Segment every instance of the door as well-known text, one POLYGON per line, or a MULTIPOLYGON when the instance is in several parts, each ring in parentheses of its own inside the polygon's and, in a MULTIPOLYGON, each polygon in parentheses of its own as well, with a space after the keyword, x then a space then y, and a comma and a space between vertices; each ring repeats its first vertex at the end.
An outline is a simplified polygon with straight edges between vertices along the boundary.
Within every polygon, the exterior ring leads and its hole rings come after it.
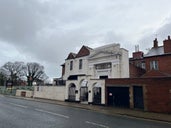
POLYGON ((109 106, 122 107, 129 108, 129 87, 108 87, 108 104, 109 106))
POLYGON ((134 86, 133 89, 134 103, 134 108, 144 109, 144 105, 143 96, 143 90, 142 86, 134 86))
POLYGON ((93 104, 101 104, 101 87, 94 87, 93 90, 93 104))
POLYGON ((80 98, 81 102, 88 101, 88 87, 81 87, 80 92, 80 98))
POLYGON ((69 101, 75 101, 76 97, 75 90, 76 92, 76 87, 73 83, 69 88, 69 101))

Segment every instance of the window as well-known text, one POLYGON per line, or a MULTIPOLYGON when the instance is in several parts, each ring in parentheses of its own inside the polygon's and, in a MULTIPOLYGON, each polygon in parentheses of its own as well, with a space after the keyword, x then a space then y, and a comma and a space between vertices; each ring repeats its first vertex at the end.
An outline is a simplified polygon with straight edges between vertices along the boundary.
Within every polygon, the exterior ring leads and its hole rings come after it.
POLYGON ((146 65, 145 62, 142 62, 141 64, 141 68, 144 69, 146 69, 146 65))
POLYGON ((107 69, 111 68, 111 63, 101 63, 103 64, 99 64, 95 65, 95 68, 98 69, 107 69))
POLYGON ((73 61, 70 61, 70 70, 73 70, 73 61))
POLYGON ((150 61, 150 69, 153 70, 158 70, 158 61, 150 61))
POLYGON ((82 59, 80 59, 79 62, 79 69, 82 69, 82 59))
POLYGON ((108 76, 100 76, 100 79, 108 79, 108 76))

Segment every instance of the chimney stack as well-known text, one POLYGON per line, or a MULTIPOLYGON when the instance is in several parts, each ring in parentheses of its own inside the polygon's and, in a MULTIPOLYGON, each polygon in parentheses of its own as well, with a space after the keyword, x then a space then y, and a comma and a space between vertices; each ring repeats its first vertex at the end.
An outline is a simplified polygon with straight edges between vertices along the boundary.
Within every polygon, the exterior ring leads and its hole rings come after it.
POLYGON ((135 48, 135 52, 132 53, 133 59, 139 59, 143 58, 144 53, 141 51, 139 51, 139 45, 136 45, 135 48))
POLYGON ((163 41, 164 49, 164 53, 166 54, 167 53, 171 53, 171 40, 170 36, 167 37, 169 38, 163 41))
POLYGON ((153 48, 158 48, 158 41, 156 37, 154 41, 153 40, 154 43, 153 48))

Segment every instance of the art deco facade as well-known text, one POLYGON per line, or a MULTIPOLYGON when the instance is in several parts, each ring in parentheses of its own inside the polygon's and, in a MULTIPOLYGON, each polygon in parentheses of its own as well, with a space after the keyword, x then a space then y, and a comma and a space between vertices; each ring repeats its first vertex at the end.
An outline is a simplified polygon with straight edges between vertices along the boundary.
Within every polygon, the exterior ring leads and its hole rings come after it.
POLYGON ((62 76, 63 80, 66 80, 66 85, 65 100, 68 101, 84 102, 98 104, 105 104, 105 79, 110 78, 128 78, 129 76, 129 68, 128 55, 128 51, 122 48, 121 49, 119 44, 109 44, 111 45, 107 45, 97 48, 93 49, 86 46, 83 46, 77 54, 73 53, 70 53, 65 61, 65 64, 61 65, 63 66, 63 74, 62 76))

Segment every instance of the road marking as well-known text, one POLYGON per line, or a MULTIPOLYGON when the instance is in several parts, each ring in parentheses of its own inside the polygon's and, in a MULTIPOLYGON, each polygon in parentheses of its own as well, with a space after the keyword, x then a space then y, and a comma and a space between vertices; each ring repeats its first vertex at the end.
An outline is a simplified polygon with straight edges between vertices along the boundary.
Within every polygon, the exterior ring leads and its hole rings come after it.
POLYGON ((87 124, 91 124, 92 125, 101 127, 105 128, 109 128, 109 127, 104 125, 92 122, 86 121, 87 124))
POLYGON ((24 108, 28 108, 28 106, 24 106, 19 104, 12 103, 8 103, 10 104, 18 107, 24 108))
POLYGON ((64 115, 60 114, 47 111, 40 109, 34 109, 37 111, 50 114, 53 115, 65 118, 69 118, 69 116, 64 115))

